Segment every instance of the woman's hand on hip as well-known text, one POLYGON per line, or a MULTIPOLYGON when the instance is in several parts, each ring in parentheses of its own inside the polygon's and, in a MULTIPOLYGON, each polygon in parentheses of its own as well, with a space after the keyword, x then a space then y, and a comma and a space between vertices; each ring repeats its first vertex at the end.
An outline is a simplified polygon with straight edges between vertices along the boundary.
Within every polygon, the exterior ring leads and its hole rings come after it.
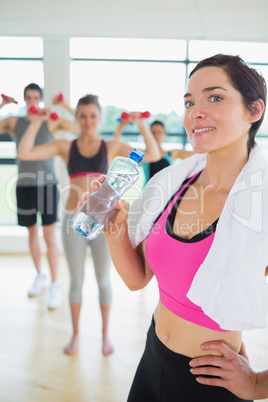
POLYGON ((222 356, 208 355, 195 358, 190 361, 191 373, 195 375, 198 382, 205 385, 217 386, 225 388, 237 396, 243 399, 255 399, 253 397, 257 382, 257 374, 250 366, 244 343, 243 342, 239 354, 233 351, 229 346, 222 342, 218 341, 212 341, 201 344, 201 350, 216 350, 220 352, 222 356), (212 376, 211 378, 203 377, 203 375, 212 376))

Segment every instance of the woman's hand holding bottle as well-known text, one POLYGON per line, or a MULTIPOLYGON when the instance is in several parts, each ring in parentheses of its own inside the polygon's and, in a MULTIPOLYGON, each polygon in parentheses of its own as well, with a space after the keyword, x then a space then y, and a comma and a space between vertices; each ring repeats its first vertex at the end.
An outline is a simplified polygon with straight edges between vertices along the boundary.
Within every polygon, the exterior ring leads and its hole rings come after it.
MULTIPOLYGON (((113 214, 106 224, 103 228, 103 230, 106 236, 113 236, 118 238, 124 227, 126 227, 127 219, 128 218, 129 206, 130 206, 128 202, 122 199, 114 201, 115 210, 113 214)), ((92 192, 85 192, 83 195, 83 201, 78 201, 77 205, 78 210, 82 206, 84 201, 88 200, 92 193, 98 190, 103 182, 105 181, 106 177, 105 175, 101 175, 98 179, 91 182, 91 186, 92 192)))

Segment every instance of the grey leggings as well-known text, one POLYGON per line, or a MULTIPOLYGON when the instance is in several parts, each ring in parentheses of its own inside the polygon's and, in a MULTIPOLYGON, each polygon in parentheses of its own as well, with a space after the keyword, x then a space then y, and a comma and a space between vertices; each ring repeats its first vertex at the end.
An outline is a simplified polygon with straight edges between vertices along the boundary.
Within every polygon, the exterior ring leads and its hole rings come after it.
POLYGON ((74 304, 81 303, 82 299, 82 288, 84 280, 84 268, 87 244, 90 245, 95 271, 95 275, 97 280, 99 292, 99 300, 100 304, 107 305, 111 304, 112 294, 109 273, 111 262, 110 254, 107 242, 104 233, 100 233, 98 237, 90 241, 88 240, 80 234, 76 233, 70 226, 70 224, 73 214, 68 214, 64 213, 62 221, 62 240, 65 254, 70 274, 70 290, 69 297, 70 303, 74 304))

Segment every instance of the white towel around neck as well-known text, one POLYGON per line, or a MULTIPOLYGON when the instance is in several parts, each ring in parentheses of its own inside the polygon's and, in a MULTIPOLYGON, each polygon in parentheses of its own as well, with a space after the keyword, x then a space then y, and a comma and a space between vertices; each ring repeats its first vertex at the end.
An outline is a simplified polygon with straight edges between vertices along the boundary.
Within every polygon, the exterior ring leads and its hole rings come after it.
MULTIPOLYGON (((251 151, 248 161, 239 174, 229 194, 218 222, 214 240, 205 260, 197 272, 187 295, 192 302, 201 307, 205 314, 218 323, 222 329, 239 331, 255 328, 263 328, 267 327, 268 303, 268 288, 265 276, 265 270, 268 265, 268 165, 259 147, 255 145, 251 151)), ((197 154, 179 163, 168 167, 155 175, 147 184, 142 194, 131 206, 128 219, 129 235, 133 248, 147 238, 155 221, 164 208, 167 202, 178 189, 184 180, 203 170, 206 165, 206 154, 197 154)))

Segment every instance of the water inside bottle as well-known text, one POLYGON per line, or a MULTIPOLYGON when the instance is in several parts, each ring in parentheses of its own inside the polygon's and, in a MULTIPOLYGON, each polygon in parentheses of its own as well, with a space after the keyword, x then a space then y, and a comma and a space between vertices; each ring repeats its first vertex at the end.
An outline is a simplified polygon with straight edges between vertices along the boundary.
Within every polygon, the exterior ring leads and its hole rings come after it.
POLYGON ((136 182, 140 175, 140 173, 138 172, 127 172, 125 173, 121 171, 112 171, 106 179, 107 183, 120 195, 121 195, 136 182))
POLYGON ((114 212, 114 201, 120 199, 122 194, 136 182, 140 174, 139 170, 130 172, 126 170, 114 170, 109 172, 109 174, 104 182, 100 187, 99 190, 93 193, 76 214, 71 224, 74 230, 91 240, 95 238, 101 231, 114 212))
POLYGON ((86 237, 90 240, 95 238, 100 232, 113 213, 115 208, 114 205, 114 201, 120 198, 118 194, 109 184, 104 182, 98 191, 92 194, 89 198, 83 205, 74 217, 71 226, 79 233, 86 237))
POLYGON ((122 179, 124 180, 131 181, 133 184, 136 180, 136 177, 139 177, 140 173, 138 170, 138 172, 136 171, 132 172, 126 171, 125 172, 120 170, 120 171, 113 170, 109 173, 112 175, 114 175, 118 177, 118 179, 122 179))
POLYGON ((79 212, 76 217, 75 222, 73 220, 71 224, 73 228, 74 229, 79 233, 91 240, 98 236, 104 226, 104 225, 101 224, 95 221, 90 217, 83 212, 79 212))

